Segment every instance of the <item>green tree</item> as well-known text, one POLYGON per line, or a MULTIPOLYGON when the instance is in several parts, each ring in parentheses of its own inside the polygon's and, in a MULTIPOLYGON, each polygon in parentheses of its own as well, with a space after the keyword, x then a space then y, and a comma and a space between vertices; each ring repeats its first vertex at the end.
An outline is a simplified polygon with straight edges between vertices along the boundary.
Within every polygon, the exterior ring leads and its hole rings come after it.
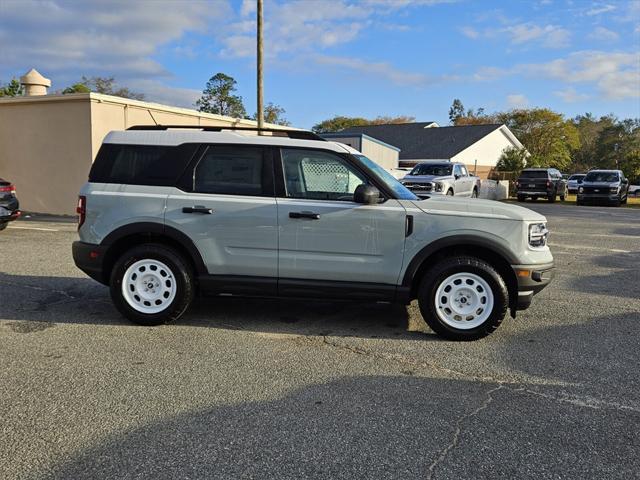
POLYGON ((0 97, 13 97, 20 96, 24 94, 24 88, 17 79, 13 78, 10 82, 4 85, 0 86, 0 97))
POLYGON ((514 147, 510 147, 504 150, 496 165, 496 169, 499 171, 510 172, 515 172, 517 177, 527 164, 527 158, 528 154, 526 149, 514 147))
POLYGON ((452 125, 456 125, 457 121, 462 117, 465 116, 465 108, 461 100, 456 98, 453 101, 452 105, 449 110, 449 120, 452 125))
POLYGON ((84 93, 88 93, 91 91, 88 86, 83 83, 76 83, 69 87, 65 88, 62 92, 62 94, 84 93))
MULTIPOLYGON (((268 123, 286 126, 291 126, 290 122, 284 117, 286 110, 278 105, 270 102, 264 107, 264 119, 265 123, 268 123)), ((257 112, 251 119, 253 120, 257 120, 257 112)))
POLYGON ((640 174, 640 119, 627 119, 622 121, 616 121, 613 125, 603 128, 600 132, 597 139, 597 146, 595 150, 596 160, 594 167, 603 168, 621 169, 629 178, 637 178, 640 174))
POLYGON ((356 117, 337 116, 323 121, 313 126, 312 131, 319 133, 337 132, 353 126, 380 125, 383 124, 393 124, 410 123, 416 120, 415 118, 410 116, 397 116, 393 117, 389 116, 379 116, 374 119, 368 119, 361 117, 356 117))
POLYGON ((216 114, 229 116, 237 118, 244 118, 246 115, 246 110, 243 104, 242 97, 235 94, 237 82, 231 77, 223 73, 218 73, 212 77, 208 81, 200 99, 196 100, 196 106, 199 111, 216 114))
POLYGON ((597 150, 601 133, 606 129, 614 126, 617 121, 613 115, 603 116, 597 119, 590 113, 576 116, 572 121, 573 125, 577 128, 580 143, 578 147, 572 151, 572 171, 578 172, 585 171, 598 164, 598 154, 597 150))
POLYGON ((566 121, 562 115, 545 108, 537 108, 533 109, 518 109, 507 112, 499 113, 495 115, 497 121, 506 125, 516 136, 531 155, 527 160, 527 166, 538 167, 553 167, 565 171, 571 164, 571 152, 579 148, 580 143, 578 131, 571 121, 566 121))

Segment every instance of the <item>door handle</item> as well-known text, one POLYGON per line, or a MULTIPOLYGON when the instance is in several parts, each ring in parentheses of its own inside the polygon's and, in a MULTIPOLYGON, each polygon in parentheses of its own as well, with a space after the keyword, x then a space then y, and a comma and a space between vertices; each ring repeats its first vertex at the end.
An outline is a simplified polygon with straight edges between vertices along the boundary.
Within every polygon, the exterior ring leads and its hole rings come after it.
POLYGON ((182 210, 183 213, 190 213, 209 214, 213 214, 213 209, 202 206, 194 206, 192 207, 183 207, 182 210))
POLYGON ((293 219, 300 219, 304 218, 308 219, 319 220, 320 218, 320 214, 312 212, 307 211, 303 211, 301 212, 291 212, 289 213, 289 217, 293 219))

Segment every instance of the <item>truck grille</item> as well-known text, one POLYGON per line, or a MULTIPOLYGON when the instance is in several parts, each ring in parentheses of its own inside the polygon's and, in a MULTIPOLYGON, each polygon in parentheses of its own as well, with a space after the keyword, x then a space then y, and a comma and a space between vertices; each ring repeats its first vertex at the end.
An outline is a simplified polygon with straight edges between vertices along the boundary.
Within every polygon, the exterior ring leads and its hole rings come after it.
POLYGON ((410 183, 406 183, 404 186, 413 191, 422 192, 430 192, 432 189, 432 184, 424 184, 410 183))

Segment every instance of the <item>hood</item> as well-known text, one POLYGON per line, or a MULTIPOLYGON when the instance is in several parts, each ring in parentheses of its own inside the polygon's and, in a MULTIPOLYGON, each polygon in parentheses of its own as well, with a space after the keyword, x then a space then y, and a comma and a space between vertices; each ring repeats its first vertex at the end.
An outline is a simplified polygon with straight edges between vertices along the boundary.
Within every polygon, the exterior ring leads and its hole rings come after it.
POLYGON ((535 221, 546 222, 546 217, 532 210, 516 205, 497 201, 455 197, 443 196, 435 196, 421 201, 413 201, 413 204, 421 210, 428 214, 445 215, 468 217, 481 217, 520 221, 535 221))
POLYGON ((452 176, 446 176, 424 175, 407 175, 401 179, 401 182, 409 182, 422 183, 433 182, 452 178, 452 176))

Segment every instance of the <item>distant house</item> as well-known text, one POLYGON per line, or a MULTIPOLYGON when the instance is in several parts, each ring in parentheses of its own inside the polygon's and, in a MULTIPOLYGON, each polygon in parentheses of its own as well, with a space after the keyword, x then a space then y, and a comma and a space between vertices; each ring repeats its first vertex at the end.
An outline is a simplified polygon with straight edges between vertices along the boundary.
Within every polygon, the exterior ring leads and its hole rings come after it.
POLYGON ((350 146, 361 152, 366 156, 386 169, 391 170, 397 169, 399 165, 399 157, 400 149, 395 146, 386 143, 378 139, 369 136, 365 134, 355 133, 345 133, 339 132, 333 133, 320 134, 323 138, 345 144, 350 146))
POLYGON ((421 161, 436 160, 456 161, 466 164, 469 171, 485 179, 497 163, 504 150, 509 147, 524 148, 517 138, 505 125, 497 124, 440 127, 434 122, 418 122, 416 123, 373 125, 351 127, 339 132, 344 135, 363 134, 399 148, 399 167, 412 167, 421 161))

